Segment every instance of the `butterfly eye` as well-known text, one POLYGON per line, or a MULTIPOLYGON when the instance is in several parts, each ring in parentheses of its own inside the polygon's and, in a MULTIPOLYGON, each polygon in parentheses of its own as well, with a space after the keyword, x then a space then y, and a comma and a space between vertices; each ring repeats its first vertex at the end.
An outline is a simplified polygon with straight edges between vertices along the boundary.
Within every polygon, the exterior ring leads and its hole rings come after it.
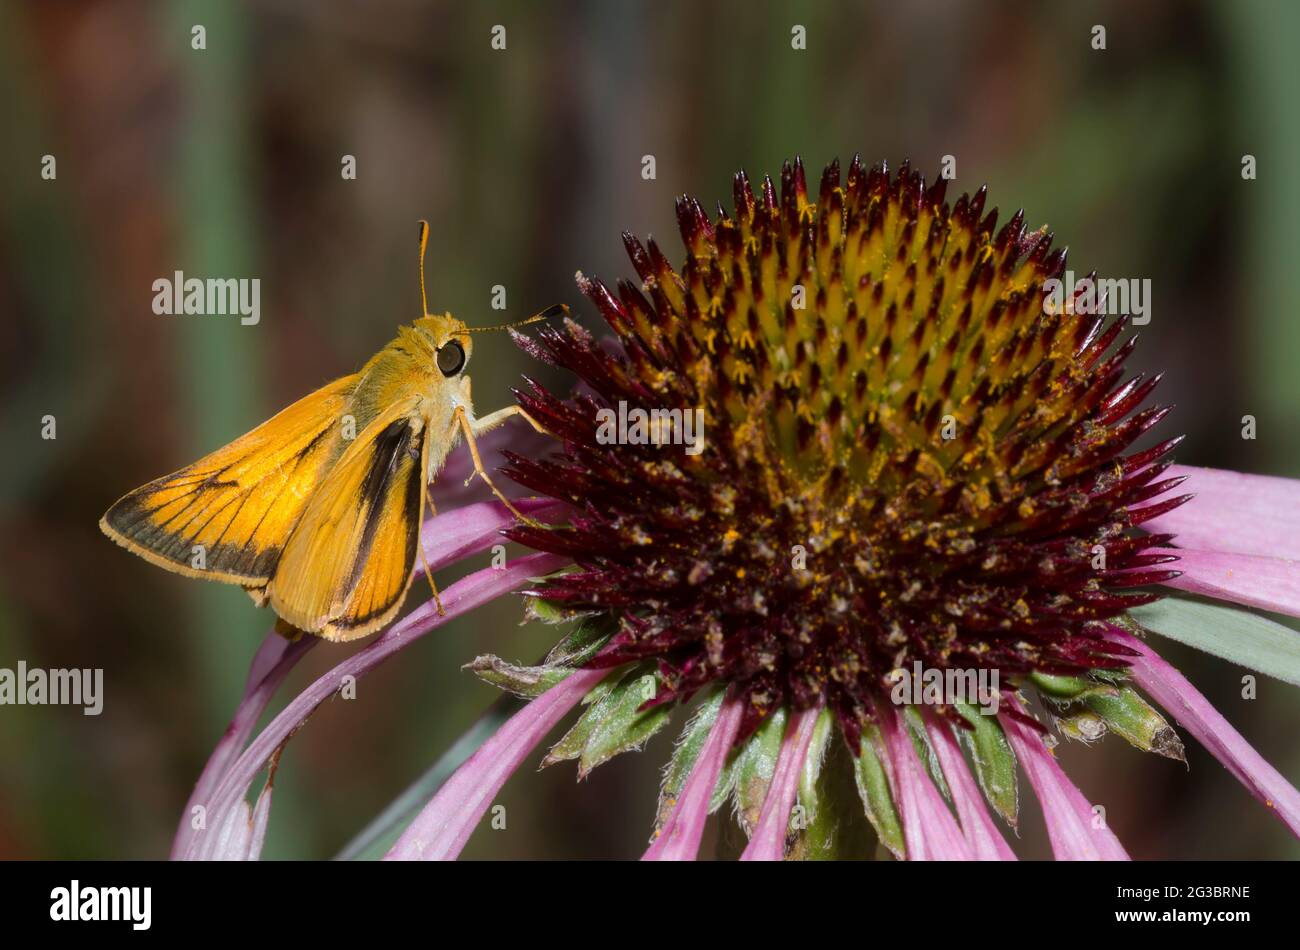
POLYGON ((451 377, 460 372, 465 363, 465 351, 459 342, 452 340, 437 351, 436 358, 437 366, 444 376, 451 377))

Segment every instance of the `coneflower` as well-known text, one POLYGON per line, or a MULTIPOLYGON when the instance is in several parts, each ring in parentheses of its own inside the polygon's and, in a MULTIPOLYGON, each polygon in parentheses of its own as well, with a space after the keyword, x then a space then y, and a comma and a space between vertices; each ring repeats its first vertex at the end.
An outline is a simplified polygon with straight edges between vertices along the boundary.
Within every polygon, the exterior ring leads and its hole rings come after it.
MULTIPOLYGON (((642 744, 687 705, 687 720, 666 769, 646 858, 695 858, 709 815, 732 802, 751 859, 871 856, 876 845, 906 859, 1012 859, 1021 772, 1040 803, 1057 858, 1126 858, 1103 813, 1066 776, 1053 755, 1054 732, 1091 742, 1109 730, 1144 750, 1181 759, 1182 742, 1158 705, 1300 834, 1300 795, 1143 639, 1148 628, 1297 684, 1293 631, 1207 597, 1300 616, 1300 482, 1171 465, 1176 438, 1132 448, 1169 410, 1144 406, 1160 377, 1123 379, 1133 342, 1125 323, 1052 291, 1066 264, 1047 229, 1028 230, 1019 212, 1000 228, 982 190, 948 204, 943 180, 930 187, 910 167, 865 169, 855 158, 845 174, 832 162, 811 198, 798 159, 755 193, 743 172, 735 177, 734 211, 711 218, 688 197, 677 204, 687 260, 675 271, 658 245, 624 237, 638 280, 610 287, 579 274, 578 284, 614 332, 601 340, 571 322, 521 343, 532 355, 574 373, 580 385, 569 399, 534 385, 518 399, 563 445, 553 458, 510 457, 510 476, 542 496, 524 509, 556 527, 522 526, 494 503, 446 513, 423 536, 460 539, 453 550, 427 551, 435 569, 505 533, 539 552, 494 573, 474 574, 442 595, 450 616, 547 575, 529 590, 532 615, 571 626, 543 663, 523 667, 486 655, 471 665, 482 678, 529 700, 451 776, 390 849, 389 858, 455 858, 507 779, 577 706, 584 710, 543 761, 577 760, 580 774, 642 744), (934 695, 919 687, 932 673, 944 687, 934 695)), ((427 604, 308 688, 236 757, 291 657, 277 643, 256 662, 245 701, 191 801, 215 809, 204 832, 182 823, 177 857, 257 856, 270 800, 244 801, 253 778, 345 675, 358 675, 442 621, 427 604)))
POLYGON ((560 530, 515 526, 509 537, 575 563, 529 593, 566 614, 588 614, 586 642, 565 644, 545 667, 521 671, 490 657, 474 664, 487 679, 536 697, 452 778, 394 848, 392 857, 454 857, 507 776, 575 705, 587 708, 546 759, 576 758, 583 772, 665 727, 672 708, 703 695, 669 762, 649 858, 695 857, 707 814, 733 797, 750 858, 848 855, 857 841, 845 798, 900 858, 1014 858, 1002 825, 1017 822, 1017 771, 1023 771, 1042 806, 1057 858, 1126 858, 1102 816, 1056 764, 1046 727, 1021 703, 1035 695, 1064 734, 1092 740, 1108 729, 1147 750, 1181 758, 1181 741, 1143 692, 1201 741, 1294 831, 1300 830, 1300 798, 1185 681, 1134 634, 1162 585, 1300 614, 1296 564, 1276 557, 1296 552, 1297 484, 1170 466, 1177 437, 1130 451, 1170 410, 1144 406, 1160 377, 1123 378, 1135 336, 1047 284, 1063 276, 1066 252, 1017 212, 1001 227, 982 190, 947 204, 944 179, 929 187, 906 163, 893 175, 854 160, 844 175, 833 161, 813 197, 798 159, 755 191, 743 172, 734 178, 734 209, 709 218, 698 201, 683 197, 676 208, 687 259, 676 271, 656 243, 623 237, 638 279, 609 286, 579 274, 577 283, 615 334, 603 342, 573 323, 521 343, 533 356, 573 372, 582 386, 565 400, 534 384, 519 402, 565 444, 550 460, 510 456, 509 474, 521 485, 572 506, 560 530), (976 701, 896 702, 899 679, 919 670, 999 673, 994 715, 976 701), (705 422, 702 444, 671 444, 670 429, 697 412, 705 422))

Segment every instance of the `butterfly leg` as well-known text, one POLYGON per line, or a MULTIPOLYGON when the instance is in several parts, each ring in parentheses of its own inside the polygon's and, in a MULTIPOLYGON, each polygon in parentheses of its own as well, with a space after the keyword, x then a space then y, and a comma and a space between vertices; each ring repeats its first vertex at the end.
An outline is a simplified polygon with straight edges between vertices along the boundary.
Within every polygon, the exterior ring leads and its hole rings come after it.
MULTIPOLYGON (((514 505, 496 486, 487 473, 481 459, 475 439, 476 431, 484 431, 485 424, 497 425, 510 415, 515 414, 504 409, 492 414, 475 424, 471 423, 463 406, 457 406, 453 413, 453 421, 461 426, 472 458, 475 473, 481 477, 497 497, 518 519, 532 527, 543 528, 548 527, 523 514, 514 505)), ((509 407, 521 412, 516 407, 509 407)))
MULTIPOLYGON (((422 518, 418 530, 417 545, 423 570, 432 592, 438 615, 445 616, 445 611, 441 602, 438 589, 431 572, 424 550, 421 536, 423 525, 422 518)), ((426 501, 433 516, 437 514, 427 483, 424 487, 426 501)))
MULTIPOLYGON (((529 414, 519 406, 509 406, 480 418, 470 420, 469 424, 475 435, 481 435, 498 427, 512 417, 519 416, 525 419, 537 432, 554 437, 551 433, 542 426, 529 414)), ((464 483, 468 487, 476 474, 481 474, 481 470, 475 470, 464 483)))
POLYGON ((538 433, 554 436, 521 407, 515 405, 503 408, 473 421, 472 426, 476 434, 482 434, 497 427, 512 417, 516 416, 523 417, 538 433))
MULTIPOLYGON (((446 616, 438 591, 425 555, 422 539, 422 534, 424 519, 422 514, 417 522, 417 547, 424 572, 431 589, 438 615, 446 616)), ((429 489, 429 484, 427 480, 429 441, 426 437, 421 457, 421 479, 424 498, 431 516, 436 517, 437 513, 436 507, 429 489)))

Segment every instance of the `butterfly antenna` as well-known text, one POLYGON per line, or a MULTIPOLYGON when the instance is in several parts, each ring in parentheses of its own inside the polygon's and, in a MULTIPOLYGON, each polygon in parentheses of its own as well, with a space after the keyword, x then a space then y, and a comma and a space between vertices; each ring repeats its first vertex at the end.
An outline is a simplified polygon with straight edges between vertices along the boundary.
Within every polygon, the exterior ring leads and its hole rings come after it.
POLYGON ((464 332, 474 332, 497 331, 520 327, 550 319, 559 316, 567 316, 570 310, 565 304, 556 304, 539 313, 522 320, 504 324, 484 327, 466 327, 464 332))
POLYGON ((422 304, 422 312, 425 317, 429 316, 425 286, 424 269, 424 262, 429 236, 429 223, 421 218, 419 222, 419 279, 422 304))

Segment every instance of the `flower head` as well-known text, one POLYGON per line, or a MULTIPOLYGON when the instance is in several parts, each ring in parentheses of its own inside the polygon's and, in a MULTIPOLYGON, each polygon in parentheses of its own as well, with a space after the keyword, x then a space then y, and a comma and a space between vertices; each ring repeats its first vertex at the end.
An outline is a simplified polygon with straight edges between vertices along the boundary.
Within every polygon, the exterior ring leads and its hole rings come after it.
POLYGON ((743 172, 735 177, 735 210, 710 221, 697 201, 681 198, 677 214, 688 256, 679 274, 656 246, 624 236, 641 284, 578 281, 617 335, 617 350, 605 349, 575 324, 545 332, 533 351, 579 376, 589 393, 565 401, 534 387, 520 402, 566 443, 564 457, 546 462, 513 457, 511 475, 531 489, 572 502, 577 512, 564 532, 517 529, 512 536, 536 548, 574 556, 581 569, 550 581, 543 595, 576 608, 617 611, 624 625, 602 662, 657 659, 664 703, 716 681, 733 685, 744 700, 743 737, 778 706, 830 708, 853 745, 900 671, 919 661, 932 668, 997 668, 1005 675, 1121 666, 1123 654, 1098 622, 1157 596, 1127 590, 1177 576, 1158 566, 1175 558, 1149 550, 1164 541, 1130 531, 1156 510, 1134 507, 1178 483, 1161 479, 1174 438, 1128 457, 1123 453, 1168 410, 1141 407, 1157 378, 1120 382, 1134 338, 1121 342, 1125 323, 1044 306, 1046 282, 1062 275, 1066 257, 1044 230, 1029 232, 1019 211, 1000 229, 982 190, 948 205, 945 179, 930 187, 905 164, 892 177, 883 166, 867 171, 855 158, 842 181, 838 162, 826 168, 817 197, 809 198, 800 161, 784 166, 779 199, 770 179, 754 194, 743 172), (701 410, 707 437, 698 456, 652 444, 604 444, 598 411, 621 404, 644 412, 701 410))

